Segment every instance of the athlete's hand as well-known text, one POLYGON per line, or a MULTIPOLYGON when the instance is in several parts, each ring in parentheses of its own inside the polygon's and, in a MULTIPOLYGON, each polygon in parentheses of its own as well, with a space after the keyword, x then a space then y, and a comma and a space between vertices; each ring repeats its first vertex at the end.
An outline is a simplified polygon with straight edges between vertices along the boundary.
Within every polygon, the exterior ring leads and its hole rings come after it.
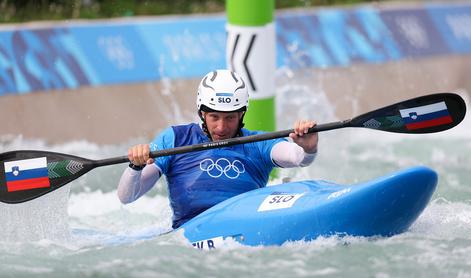
POLYGON ((128 158, 131 163, 137 166, 139 166, 147 164, 152 164, 155 160, 149 157, 150 149, 149 144, 140 144, 132 147, 128 149, 128 158))
POLYGON ((294 133, 290 133, 289 137, 292 138, 293 142, 297 144, 303 148, 306 153, 313 153, 317 152, 318 138, 318 133, 308 133, 308 129, 317 125, 316 121, 308 120, 297 120, 294 125, 294 133))

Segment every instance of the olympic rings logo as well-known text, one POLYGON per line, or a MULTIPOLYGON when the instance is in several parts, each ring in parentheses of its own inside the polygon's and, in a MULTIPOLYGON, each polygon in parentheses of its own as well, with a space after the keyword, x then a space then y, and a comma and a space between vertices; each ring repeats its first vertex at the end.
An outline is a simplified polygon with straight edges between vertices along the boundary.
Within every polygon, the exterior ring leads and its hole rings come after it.
POLYGON ((238 178, 241 174, 245 172, 245 168, 242 162, 238 160, 235 160, 231 163, 228 159, 224 158, 220 158, 215 161, 215 163, 212 159, 208 158, 200 161, 200 168, 203 172, 207 172, 210 177, 215 178, 220 178, 223 174, 230 179, 234 179, 238 178))

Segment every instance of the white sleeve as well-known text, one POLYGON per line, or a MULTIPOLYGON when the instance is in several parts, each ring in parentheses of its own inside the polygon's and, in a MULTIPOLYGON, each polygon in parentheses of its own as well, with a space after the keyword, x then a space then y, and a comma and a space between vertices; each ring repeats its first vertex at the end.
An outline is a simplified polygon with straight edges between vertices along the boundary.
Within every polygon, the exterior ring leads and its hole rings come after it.
POLYGON ((121 203, 125 204, 130 203, 134 201, 143 195, 152 188, 161 176, 161 171, 155 164, 145 165, 144 170, 140 171, 134 170, 128 167, 125 170, 122 175, 118 186, 117 193, 121 203))
POLYGON ((285 168, 300 167, 304 167, 310 165, 314 160, 317 154, 318 153, 306 153, 303 148, 296 144, 295 143, 283 141, 274 145, 271 151, 271 158, 274 163, 280 167, 285 168))

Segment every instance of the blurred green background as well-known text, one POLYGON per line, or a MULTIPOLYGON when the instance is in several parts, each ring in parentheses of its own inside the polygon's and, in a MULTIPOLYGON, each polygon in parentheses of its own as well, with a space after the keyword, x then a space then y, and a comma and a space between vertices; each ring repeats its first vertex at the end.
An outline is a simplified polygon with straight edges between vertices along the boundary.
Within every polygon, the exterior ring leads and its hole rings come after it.
MULTIPOLYGON (((119 17, 136 16, 174 14, 204 13, 223 12, 224 8, 225 0, 157 0, 153 1, 139 0, 37 0, 33 1, 19 0, 0 0, 0 23, 21 22, 43 20, 91 19, 119 17)), ((368 2, 383 2, 385 1, 337 0, 275 0, 276 8, 305 7, 316 6, 339 5, 347 5, 368 2)))

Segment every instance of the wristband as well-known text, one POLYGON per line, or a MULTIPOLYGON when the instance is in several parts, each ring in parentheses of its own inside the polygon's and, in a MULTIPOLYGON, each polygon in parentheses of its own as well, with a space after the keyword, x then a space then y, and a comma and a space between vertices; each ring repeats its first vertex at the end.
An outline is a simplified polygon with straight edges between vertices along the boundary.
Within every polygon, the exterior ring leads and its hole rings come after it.
POLYGON ((146 165, 147 164, 141 165, 135 165, 131 162, 129 165, 130 168, 137 171, 142 171, 143 169, 146 165))

